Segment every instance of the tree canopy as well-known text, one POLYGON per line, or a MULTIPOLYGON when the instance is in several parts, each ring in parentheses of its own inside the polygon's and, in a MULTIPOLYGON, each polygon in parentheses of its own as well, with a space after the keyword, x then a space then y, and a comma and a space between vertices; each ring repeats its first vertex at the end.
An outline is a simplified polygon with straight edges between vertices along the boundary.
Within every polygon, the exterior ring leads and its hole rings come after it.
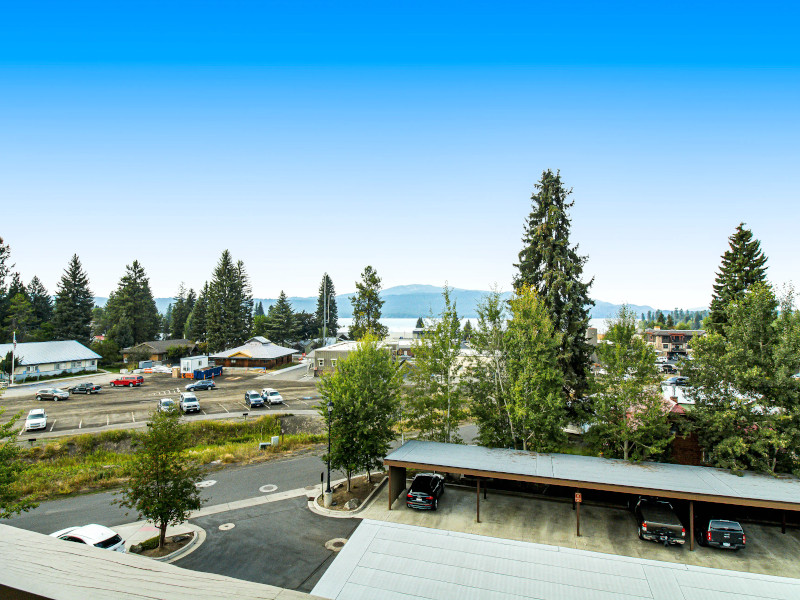
POLYGON ((249 279, 242 261, 234 262, 229 250, 224 250, 213 274, 212 279, 208 287, 206 315, 207 339, 210 351, 217 351, 241 345, 250 335, 252 324, 253 302, 249 279))
POLYGON ((109 336, 122 348, 132 346, 147 341, 155 340, 160 328, 160 316, 144 269, 138 261, 134 260, 131 264, 126 266, 126 271, 120 280, 116 290, 111 293, 105 307, 106 318, 110 324, 109 336))
POLYGON ((92 311, 94 304, 94 296, 89 287, 89 279, 82 267, 80 260, 75 253, 70 260, 66 269, 59 282, 56 292, 56 299, 53 320, 53 337, 58 340, 76 340, 86 345, 91 340, 92 311))
POLYGON ((356 283, 357 290, 355 295, 351 297, 353 312, 353 320, 349 332, 352 339, 359 340, 369 332, 383 340, 389 329, 380 323, 384 301, 380 298, 381 280, 372 266, 367 266, 361 274, 361 281, 356 283))

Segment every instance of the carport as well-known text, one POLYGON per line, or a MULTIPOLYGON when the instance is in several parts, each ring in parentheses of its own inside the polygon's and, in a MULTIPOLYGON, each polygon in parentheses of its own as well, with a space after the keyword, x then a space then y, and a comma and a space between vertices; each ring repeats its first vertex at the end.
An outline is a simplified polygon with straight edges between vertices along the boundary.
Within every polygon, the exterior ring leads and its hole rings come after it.
POLYGON ((737 476, 725 470, 707 467, 648 462, 633 463, 623 460, 563 454, 542 454, 513 450, 411 440, 387 456, 383 464, 389 468, 389 509, 406 486, 406 469, 413 469, 477 477, 476 504, 476 519, 480 523, 480 480, 490 478, 567 487, 575 490, 577 503, 576 530, 580 536, 580 495, 582 490, 594 490, 688 501, 690 550, 694 550, 694 502, 703 502, 772 509, 782 511, 785 532, 785 511, 800 511, 800 479, 790 476, 778 478, 750 472, 737 476))

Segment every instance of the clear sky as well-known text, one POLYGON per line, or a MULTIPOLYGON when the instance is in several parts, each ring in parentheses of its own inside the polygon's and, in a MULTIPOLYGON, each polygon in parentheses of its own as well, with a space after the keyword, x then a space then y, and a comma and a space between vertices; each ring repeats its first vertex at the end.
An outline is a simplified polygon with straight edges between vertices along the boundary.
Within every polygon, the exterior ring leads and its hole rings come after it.
POLYGON ((559 169, 574 193, 572 241, 589 257, 585 272, 595 278, 591 296, 606 301, 689 308, 706 305, 727 238, 743 220, 761 241, 774 283, 798 282, 800 167, 800 13, 794 3, 680 2, 306 2, 147 2, 6 2, 0 22, 0 232, 26 282, 37 274, 51 292, 73 252, 81 256, 96 295, 107 295, 134 258, 146 267, 155 296, 174 296, 181 281, 197 289, 208 277, 223 248, 246 263, 256 297, 315 295, 324 270, 330 273, 338 292, 352 291, 364 265, 374 265, 386 286, 417 283, 484 289, 495 283, 509 290, 533 186, 545 168, 559 169))

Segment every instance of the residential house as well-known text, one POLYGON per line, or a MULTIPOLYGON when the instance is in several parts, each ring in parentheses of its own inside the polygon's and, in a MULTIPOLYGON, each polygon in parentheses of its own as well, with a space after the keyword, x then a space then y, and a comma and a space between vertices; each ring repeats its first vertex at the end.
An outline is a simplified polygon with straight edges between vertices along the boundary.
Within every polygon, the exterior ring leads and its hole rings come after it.
MULTIPOLYGON (((312 370, 315 377, 319 377, 326 372, 331 372, 335 370, 338 362, 346 358, 352 352, 358 348, 359 342, 353 341, 346 341, 314 350, 308 370, 312 370)), ((388 349, 394 358, 397 353, 397 342, 390 342, 384 341, 379 343, 379 347, 388 349)))
POLYGON ((283 347, 275 344, 263 336, 256 336, 246 341, 243 345, 214 354, 208 358, 214 362, 216 366, 250 368, 259 368, 268 369, 283 364, 292 363, 292 355, 296 353, 296 349, 283 347))
MULTIPOLYGON (((15 357, 14 382, 22 382, 40 377, 84 371, 96 371, 101 356, 75 340, 63 341, 17 343, 14 352, 15 357)), ((0 357, 5 358, 8 353, 12 351, 14 344, 0 344, 0 357)))
POLYGON ((147 355, 147 359, 156 362, 164 362, 168 361, 167 354, 167 350, 172 347, 177 347, 185 349, 185 355, 193 355, 199 352, 197 345, 192 341, 185 339, 170 339, 166 340, 159 340, 144 342, 131 347, 124 348, 121 352, 125 363, 129 362, 129 357, 134 354, 147 355))
POLYGON ((671 359, 685 357, 688 353, 689 343, 694 337, 705 335, 705 330, 672 330, 655 328, 645 330, 644 335, 645 341, 653 346, 658 354, 667 356, 671 359))

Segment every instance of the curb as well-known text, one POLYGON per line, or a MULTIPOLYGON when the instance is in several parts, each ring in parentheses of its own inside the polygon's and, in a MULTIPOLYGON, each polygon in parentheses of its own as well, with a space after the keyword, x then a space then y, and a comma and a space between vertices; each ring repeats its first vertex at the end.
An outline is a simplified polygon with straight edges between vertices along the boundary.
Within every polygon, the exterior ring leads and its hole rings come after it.
POLYGON ((358 508, 352 511, 340 511, 332 510, 319 506, 318 501, 322 494, 317 495, 312 499, 308 499, 308 508, 313 512, 322 516, 336 518, 355 518, 363 511, 367 509, 373 502, 377 495, 386 484, 389 476, 385 476, 376 486, 375 488, 358 508))
POLYGON ((195 533, 190 543, 174 552, 164 556, 155 558, 157 562, 171 563, 194 551, 196 549, 206 540, 206 534, 205 530, 195 525, 194 533, 195 533))

